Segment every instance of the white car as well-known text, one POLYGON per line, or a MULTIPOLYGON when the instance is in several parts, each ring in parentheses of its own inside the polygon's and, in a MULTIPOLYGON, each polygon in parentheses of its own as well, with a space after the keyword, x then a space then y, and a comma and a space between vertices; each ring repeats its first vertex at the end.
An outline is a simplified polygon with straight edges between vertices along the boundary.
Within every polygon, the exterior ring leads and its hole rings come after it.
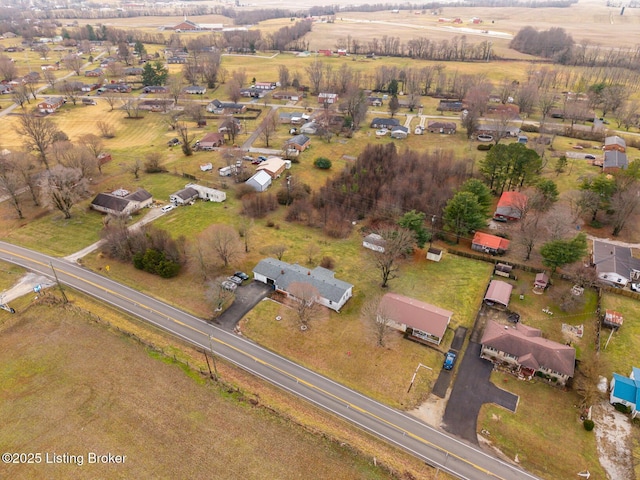
POLYGON ((385 129, 380 129, 375 132, 375 135, 378 137, 386 136, 389 132, 389 130, 385 129))
POLYGON ((640 292, 640 283, 632 283, 630 286, 631 291, 640 292))
POLYGON ((161 211, 164 213, 166 213, 174 209, 176 207, 172 204, 169 204, 162 207, 161 206, 161 211))

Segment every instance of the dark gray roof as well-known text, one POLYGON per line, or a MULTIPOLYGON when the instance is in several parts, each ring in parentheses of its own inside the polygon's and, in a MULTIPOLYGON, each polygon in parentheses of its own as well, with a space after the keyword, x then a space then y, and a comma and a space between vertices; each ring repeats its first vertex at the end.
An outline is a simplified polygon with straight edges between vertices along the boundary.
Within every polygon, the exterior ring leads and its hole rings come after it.
POLYGON ((624 139, 618 136, 610 136, 605 138, 605 143, 604 141, 605 146, 613 145, 617 145, 626 148, 626 143, 624 139))
POLYGON ((628 166, 628 159, 626 153, 621 152, 616 150, 606 150, 604 154, 603 168, 619 168, 626 169, 628 166))
POLYGON ((374 118, 371 123, 372 127, 374 125, 380 126, 384 125, 391 126, 396 126, 400 125, 400 121, 394 118, 374 118))
POLYGON ((640 259, 633 258, 631 248, 620 246, 602 241, 593 241, 593 263, 598 274, 605 273, 614 273, 628 280, 630 279, 632 270, 640 270, 640 259))
POLYGON ((129 203, 129 200, 106 193, 99 193, 94 199, 91 203, 92 207, 93 205, 108 209, 118 212, 122 212, 126 208, 129 203))
POLYGON ((303 146, 308 142, 310 141, 310 138, 305 135, 300 134, 293 137, 286 143, 290 144, 294 144, 298 145, 303 146))
POLYGON ((124 197, 125 199, 134 201, 138 202, 142 202, 151 198, 152 198, 152 195, 147 191, 143 189, 138 189, 138 190, 132 193, 131 193, 124 197))
POLYGON ((312 270, 297 264, 290 264, 271 258, 267 258, 260 261, 253 270, 254 274, 257 273, 274 280, 277 286, 283 290, 287 291, 288 287, 293 283, 308 283, 312 285, 317 289, 321 296, 335 303, 339 303, 347 291, 353 287, 351 283, 336 279, 333 271, 321 267, 317 267, 312 270))
POLYGON ((191 187, 187 187, 174 193, 173 195, 178 197, 182 199, 183 200, 187 200, 199 196, 198 191, 191 187))

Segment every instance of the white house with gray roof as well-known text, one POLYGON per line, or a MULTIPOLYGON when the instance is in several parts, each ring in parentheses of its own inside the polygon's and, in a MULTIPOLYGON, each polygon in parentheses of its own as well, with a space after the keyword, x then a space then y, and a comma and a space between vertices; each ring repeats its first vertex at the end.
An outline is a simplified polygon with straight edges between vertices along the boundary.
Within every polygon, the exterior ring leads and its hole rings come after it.
POLYGON ((272 258, 267 258, 260 261, 253 270, 254 279, 271 286, 275 289, 289 294, 288 289, 291 284, 298 283, 309 283, 318 290, 320 296, 317 302, 333 310, 339 311, 353 294, 353 285, 347 282, 336 279, 334 272, 319 266, 311 270, 297 264, 291 264, 272 258))

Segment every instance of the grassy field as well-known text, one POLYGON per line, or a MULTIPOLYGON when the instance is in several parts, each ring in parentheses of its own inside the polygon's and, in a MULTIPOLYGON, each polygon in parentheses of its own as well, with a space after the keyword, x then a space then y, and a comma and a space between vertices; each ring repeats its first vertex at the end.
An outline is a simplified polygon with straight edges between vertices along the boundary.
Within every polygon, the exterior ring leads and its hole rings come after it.
POLYGON ((600 339, 600 345, 606 362, 606 371, 601 373, 610 377, 613 372, 626 376, 630 374, 632 367, 638 367, 640 360, 638 353, 640 349, 640 327, 637 320, 640 316, 640 303, 634 299, 614 294, 604 293, 602 301, 602 308, 614 310, 622 314, 624 318, 623 326, 612 335, 608 345, 606 344, 611 332, 609 329, 603 328, 600 339))
POLYGON ((111 478, 117 477, 202 478, 216 471, 215 478, 304 478, 383 479, 391 476, 346 448, 298 427, 288 420, 251 405, 246 397, 226 393, 215 386, 192 378, 163 357, 145 351, 135 342, 89 322, 86 316, 58 307, 37 306, 3 323, 0 339, 0 360, 3 365, 0 382, 3 393, 0 410, 5 421, 0 437, 1 451, 22 451, 76 455, 84 456, 85 465, 4 465, 4 474, 16 479, 40 477, 111 478), (86 458, 89 452, 127 456, 123 465, 89 465, 86 458))

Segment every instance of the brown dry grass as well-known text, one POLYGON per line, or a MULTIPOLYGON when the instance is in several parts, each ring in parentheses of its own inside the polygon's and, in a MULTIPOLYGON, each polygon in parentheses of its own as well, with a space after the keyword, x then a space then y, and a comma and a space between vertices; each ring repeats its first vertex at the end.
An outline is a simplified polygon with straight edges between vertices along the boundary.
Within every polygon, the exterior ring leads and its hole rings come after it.
POLYGON ((194 381, 173 365, 167 365, 147 353, 136 343, 88 322, 84 315, 57 307, 37 306, 5 323, 1 340, 0 356, 3 366, 0 382, 4 393, 0 405, 5 427, 0 435, 1 451, 20 452, 66 453, 85 456, 89 452, 121 454, 128 457, 123 465, 19 465, 4 466, 4 473, 12 478, 80 478, 113 477, 202 478, 215 471, 217 478, 389 478, 386 474, 345 448, 296 427, 290 421, 261 409, 251 408, 246 398, 223 394, 214 386, 194 381))

